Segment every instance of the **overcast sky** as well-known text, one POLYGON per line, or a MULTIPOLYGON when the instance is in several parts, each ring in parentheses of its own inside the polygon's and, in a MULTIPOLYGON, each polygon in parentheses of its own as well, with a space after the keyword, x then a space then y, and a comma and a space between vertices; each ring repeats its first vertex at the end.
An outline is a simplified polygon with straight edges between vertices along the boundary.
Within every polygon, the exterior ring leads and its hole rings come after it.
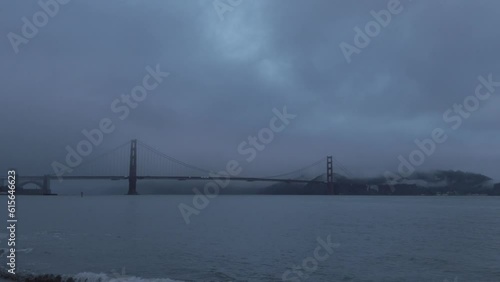
POLYGON ((245 170, 259 175, 283 172, 315 161, 331 153, 356 175, 375 175, 397 170, 399 154, 407 158, 416 147, 414 140, 429 138, 434 128, 443 128, 449 137, 418 169, 457 169, 482 173, 500 180, 500 131, 500 88, 454 131, 442 115, 455 104, 462 104, 466 96, 474 95, 479 75, 500 80, 500 3, 496 0, 401 1, 401 11, 357 54, 353 54, 348 63, 340 47, 342 41, 354 46, 355 26, 362 28, 374 19, 369 11, 386 9, 389 1, 281 0, 247 0, 220 16, 212 0, 83 1, 75 0, 59 7, 59 11, 26 43, 19 44, 17 53, 7 34, 12 33, 22 36, 23 16, 32 21, 34 13, 43 10, 36 1, 4 0, 0 13, 0 139, 0 170, 15 167, 30 174, 51 172, 51 162, 64 160, 66 145, 74 146, 84 138, 81 131, 97 128, 102 117, 112 119, 116 128, 92 154, 98 154, 136 137, 176 158, 210 169, 222 169, 230 159, 245 160, 236 150, 239 144, 269 125, 274 109, 287 107, 288 112, 298 116, 249 164, 244 164, 245 170), (110 107, 113 101, 142 83, 147 66, 157 66, 170 75, 121 121, 110 107))

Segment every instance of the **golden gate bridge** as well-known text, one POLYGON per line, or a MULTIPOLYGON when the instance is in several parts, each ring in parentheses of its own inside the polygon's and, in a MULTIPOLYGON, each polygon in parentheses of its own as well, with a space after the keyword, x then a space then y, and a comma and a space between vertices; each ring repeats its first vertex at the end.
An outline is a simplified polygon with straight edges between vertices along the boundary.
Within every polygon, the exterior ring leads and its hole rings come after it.
MULTIPOLYGON (((63 175, 49 174, 38 176, 29 176, 19 175, 17 181, 17 187, 23 187, 29 184, 33 184, 41 189, 41 194, 48 195, 52 194, 51 189, 51 181, 56 180, 128 180, 128 195, 137 195, 137 180, 200 180, 204 181, 217 180, 224 180, 253 182, 257 181, 266 182, 298 183, 307 184, 317 184, 326 185, 329 194, 336 194, 333 163, 334 158, 337 164, 336 169, 350 177, 349 171, 337 160, 332 156, 328 156, 301 168, 277 175, 261 177, 248 177, 228 174, 224 176, 213 172, 184 162, 170 156, 138 140, 134 139, 119 146, 93 159, 83 163, 63 175)), ((1 187, 6 187, 7 177, 0 177, 1 187)))

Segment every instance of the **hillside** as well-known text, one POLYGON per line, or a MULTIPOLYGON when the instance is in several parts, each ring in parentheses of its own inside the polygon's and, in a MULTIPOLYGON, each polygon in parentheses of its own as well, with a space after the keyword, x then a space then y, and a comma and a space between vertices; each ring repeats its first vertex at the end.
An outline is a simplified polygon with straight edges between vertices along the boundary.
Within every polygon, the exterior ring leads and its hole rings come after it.
MULTIPOLYGON (((500 183, 495 185, 490 178, 485 175, 461 171, 443 170, 429 172, 420 172, 416 173, 409 178, 401 181, 394 185, 389 185, 386 179, 382 177, 372 178, 350 178, 340 175, 335 175, 336 183, 336 193, 346 195, 439 195, 443 194, 454 195, 468 195, 475 194, 500 195, 500 183)), ((325 185, 318 184, 298 185, 294 185, 283 183, 278 183, 265 188, 259 192, 263 194, 295 194, 299 195, 320 194, 327 194, 327 190, 325 185)))

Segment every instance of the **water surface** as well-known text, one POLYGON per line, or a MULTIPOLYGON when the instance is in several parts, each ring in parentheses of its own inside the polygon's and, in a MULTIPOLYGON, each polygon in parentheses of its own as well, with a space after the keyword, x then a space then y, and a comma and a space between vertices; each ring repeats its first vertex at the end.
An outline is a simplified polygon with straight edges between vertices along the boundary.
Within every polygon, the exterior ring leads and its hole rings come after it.
POLYGON ((18 249, 25 249, 18 253, 18 265, 22 270, 43 273, 63 274, 112 278, 126 275, 148 279, 157 278, 187 281, 281 281, 284 272, 301 266, 304 260, 312 256, 320 238, 324 240, 330 236, 332 242, 339 244, 329 258, 319 263, 314 271, 301 271, 303 276, 287 281, 441 281, 500 281, 500 197, 392 197, 334 196, 220 196, 211 200, 208 207, 192 217, 188 226, 178 210, 179 203, 192 203, 192 196, 142 196, 88 196, 82 197, 60 196, 52 197, 20 196, 18 200, 18 249))

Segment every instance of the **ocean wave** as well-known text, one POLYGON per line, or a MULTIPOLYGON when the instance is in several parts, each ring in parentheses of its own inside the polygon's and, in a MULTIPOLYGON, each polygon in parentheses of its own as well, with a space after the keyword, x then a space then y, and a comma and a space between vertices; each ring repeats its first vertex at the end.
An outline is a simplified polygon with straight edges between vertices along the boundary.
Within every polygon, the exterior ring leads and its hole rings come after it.
MULTIPOLYGON (((29 253, 33 251, 33 248, 28 248, 24 249, 16 249, 16 253, 29 253)), ((7 248, 0 248, 0 257, 2 257, 9 252, 9 249, 7 248)))
POLYGON ((72 277, 75 282, 122 282, 120 281, 127 282, 183 282, 179 280, 174 280, 166 278, 144 278, 132 276, 123 275, 120 277, 114 277, 112 274, 111 276, 107 274, 101 273, 84 272, 77 274, 72 277))
POLYGON ((174 280, 166 278, 143 278, 134 276, 120 275, 111 275, 103 273, 84 272, 73 275, 40 274, 24 273, 19 273, 15 275, 10 274, 4 269, 0 269, 0 278, 7 279, 10 281, 29 281, 50 282, 54 281, 67 282, 184 282, 179 280, 174 280))

